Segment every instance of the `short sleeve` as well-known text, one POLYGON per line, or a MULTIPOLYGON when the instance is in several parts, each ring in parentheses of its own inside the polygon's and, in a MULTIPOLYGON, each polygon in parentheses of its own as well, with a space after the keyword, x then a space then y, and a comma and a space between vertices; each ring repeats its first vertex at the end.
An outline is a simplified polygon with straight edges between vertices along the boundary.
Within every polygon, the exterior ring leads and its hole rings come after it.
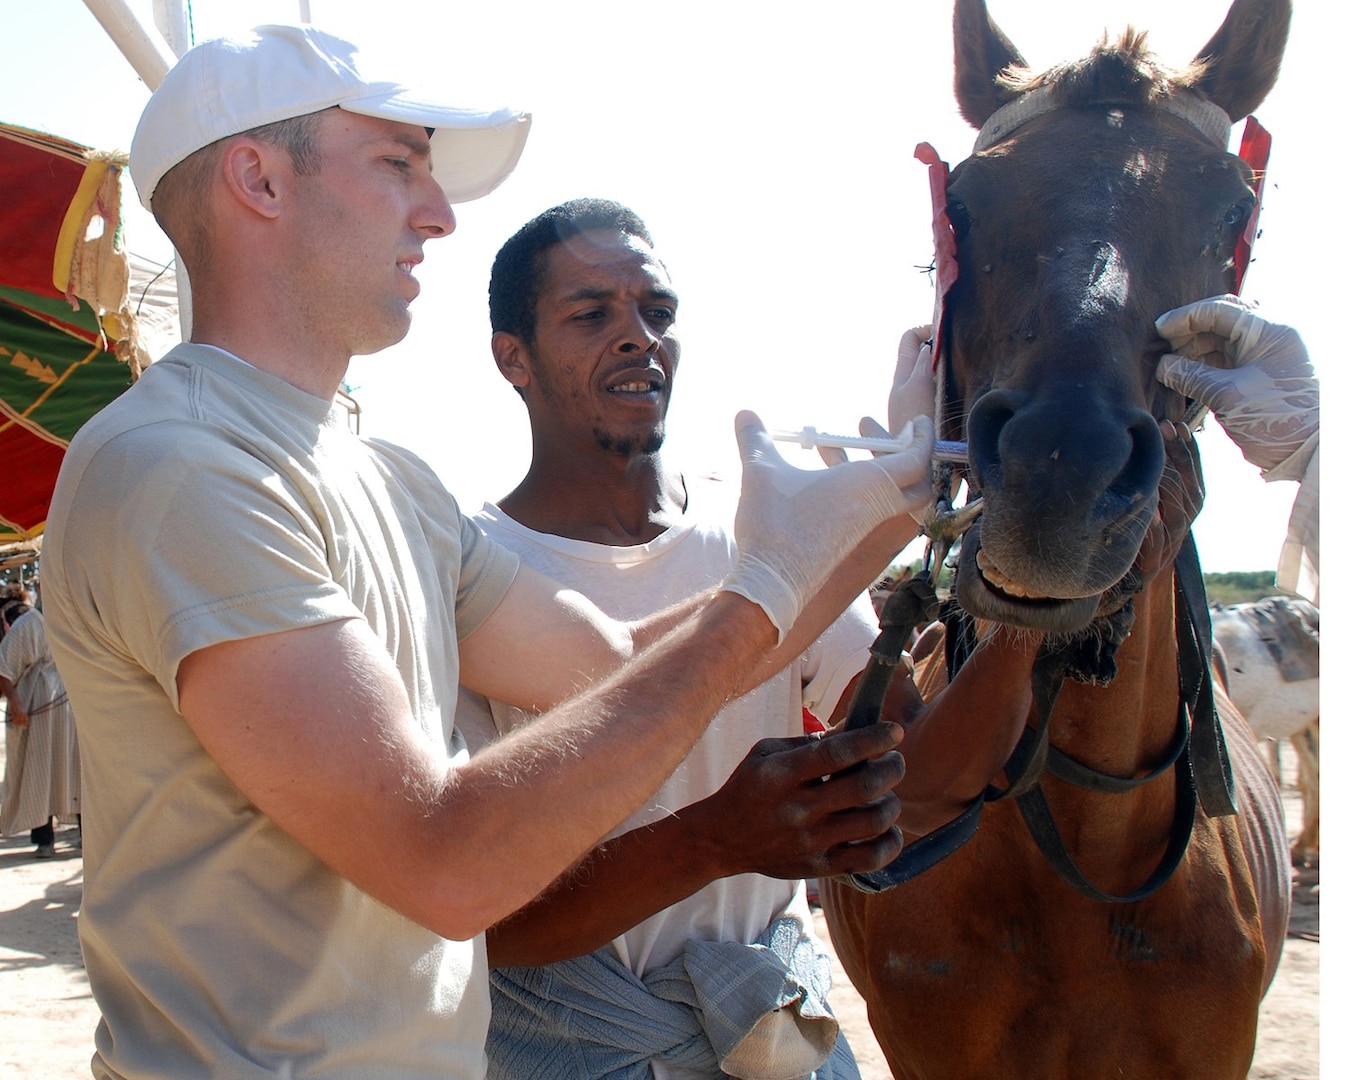
POLYGON ((82 540, 64 551, 69 591, 94 633, 152 675, 177 707, 177 666, 189 653, 216 644, 360 615, 333 574, 328 554, 331 544, 306 508, 306 494, 267 460, 227 441, 206 425, 171 421, 122 434, 104 444, 87 464, 70 507, 65 535, 82 540), (120 553, 135 550, 137 559, 119 558, 120 553))
POLYGON ((460 514, 461 566, 456 598, 455 618, 457 637, 462 640, 479 627, 500 603, 519 568, 519 556, 487 537, 472 519, 460 514))

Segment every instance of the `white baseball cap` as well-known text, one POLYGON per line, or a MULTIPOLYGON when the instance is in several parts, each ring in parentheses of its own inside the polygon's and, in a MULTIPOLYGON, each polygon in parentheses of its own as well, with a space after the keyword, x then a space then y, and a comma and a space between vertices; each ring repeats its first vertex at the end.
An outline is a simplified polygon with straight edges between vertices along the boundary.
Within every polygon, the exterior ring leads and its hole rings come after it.
POLYGON ((129 168, 141 202, 148 210, 158 181, 175 165, 213 142, 260 126, 335 107, 359 114, 432 128, 431 167, 451 203, 462 203, 488 194, 512 172, 521 154, 530 127, 531 115, 509 107, 490 110, 447 105, 394 81, 371 80, 357 71, 357 46, 310 26, 265 25, 238 39, 220 38, 201 43, 184 54, 153 93, 142 114, 130 147, 129 168))

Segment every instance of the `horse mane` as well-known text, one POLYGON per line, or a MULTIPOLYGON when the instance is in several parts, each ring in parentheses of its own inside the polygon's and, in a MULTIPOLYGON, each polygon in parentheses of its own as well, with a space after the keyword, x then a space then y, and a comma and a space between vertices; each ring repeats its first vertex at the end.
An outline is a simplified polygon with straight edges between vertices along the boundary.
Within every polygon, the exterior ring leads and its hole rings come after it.
POLYGON ((1163 65, 1147 46, 1147 32, 1128 27, 1115 43, 1109 43, 1105 34, 1086 58, 1058 64, 1037 74, 1022 66, 1009 66, 997 79, 1001 86, 1017 95, 1047 86, 1061 105, 1068 107, 1083 107, 1099 104, 1149 104, 1183 91, 1194 90, 1206 73, 1208 66, 1204 61, 1193 61, 1184 68, 1176 69, 1163 65))

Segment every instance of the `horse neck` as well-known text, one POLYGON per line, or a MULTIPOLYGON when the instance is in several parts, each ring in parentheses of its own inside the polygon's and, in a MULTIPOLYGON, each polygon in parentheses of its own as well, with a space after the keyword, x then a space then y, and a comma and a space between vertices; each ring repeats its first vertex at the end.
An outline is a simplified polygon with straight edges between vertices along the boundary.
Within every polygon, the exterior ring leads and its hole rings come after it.
POLYGON ((1066 679, 1052 713, 1050 737, 1054 745, 1077 760, 1114 775, 1127 776, 1148 772, 1164 757, 1176 734, 1179 693, 1173 583, 1171 572, 1161 572, 1134 599, 1135 623, 1117 652, 1117 676, 1107 685, 1098 687, 1066 679))
MULTIPOLYGON (((1132 630, 1117 653, 1118 674, 1106 687, 1066 681, 1050 717, 1050 741, 1054 747, 1083 766, 1120 778, 1144 778, 1168 760, 1178 721, 1179 690, 1171 572, 1162 572, 1134 600, 1136 617, 1132 630)), ((1175 826, 1176 788, 1174 771, 1169 770, 1125 793, 1100 793, 1043 774, 1041 786, 1059 831, 1082 873, 1099 889, 1119 895, 1138 887, 1145 878, 1139 869, 1159 864, 1175 826)))

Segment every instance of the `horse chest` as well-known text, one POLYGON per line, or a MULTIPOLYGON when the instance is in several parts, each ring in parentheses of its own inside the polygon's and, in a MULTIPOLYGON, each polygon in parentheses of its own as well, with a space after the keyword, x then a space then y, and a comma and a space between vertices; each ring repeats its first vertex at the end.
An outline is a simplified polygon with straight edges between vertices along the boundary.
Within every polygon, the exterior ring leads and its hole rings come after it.
POLYGON ((898 1078, 1139 1076, 1238 1077, 1254 1043, 1255 1022, 1233 1031, 1234 1017, 1254 1016, 1264 959, 1250 890, 1233 881, 1226 863, 1236 844, 1230 823, 1201 822, 1187 860, 1171 883, 1149 900, 1135 904, 1105 904, 1085 899, 1063 885, 1017 834, 1021 824, 1005 815, 990 814, 975 839, 942 864, 905 886, 869 898, 834 886, 827 909, 835 938, 866 939, 866 956, 841 948, 846 968, 871 1002, 870 1020, 898 1078), (1197 1043, 1192 1030, 1198 1015, 1209 1015, 1222 1037, 1197 1043))

